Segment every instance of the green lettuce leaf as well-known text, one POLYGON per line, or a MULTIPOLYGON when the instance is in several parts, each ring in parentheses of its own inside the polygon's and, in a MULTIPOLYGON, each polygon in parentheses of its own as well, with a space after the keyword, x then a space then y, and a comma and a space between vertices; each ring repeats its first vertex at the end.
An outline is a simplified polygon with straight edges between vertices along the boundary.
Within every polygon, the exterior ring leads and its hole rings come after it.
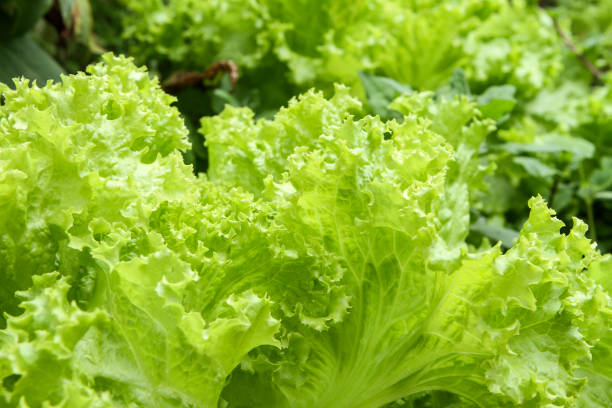
MULTIPOLYGON (((612 405, 612 330, 610 325, 607 325, 601 335, 601 340, 593 349, 591 358, 582 360, 578 372, 581 375, 586 377, 588 381, 576 404, 580 408, 592 407, 601 408, 612 405)), ((589 268, 589 275, 595 279, 609 294, 612 289, 612 259, 609 255, 604 259, 595 263, 589 268)), ((611 302, 609 296, 607 301, 611 302)))
POLYGON ((262 213, 248 194, 215 194, 212 186, 196 179, 176 149, 185 147, 186 131, 175 109, 168 105, 173 101, 143 69, 138 69, 127 59, 107 55, 104 62, 88 68, 89 73, 61 78, 63 82, 40 88, 18 80, 15 90, 1 88, 6 102, 0 109, 1 222, 0 273, 3 282, 2 311, 9 314, 0 349, 0 367, 3 383, 0 402, 4 406, 172 406, 215 407, 230 372, 250 350, 261 345, 278 346, 279 321, 272 316, 273 305, 263 289, 254 293, 255 284, 232 287, 228 280, 218 282, 213 278, 224 258, 223 248, 234 223, 244 231, 252 224, 254 241, 257 225, 244 218, 246 211, 262 213), (208 214, 188 226, 169 214, 174 207, 179 213, 208 214), (181 223, 181 233, 170 235, 175 222, 181 223), (236 208, 234 203, 243 201, 245 208, 236 208))
POLYGON ((278 209, 274 220, 292 235, 293 244, 307 247, 310 254, 333 255, 343 271, 340 280, 350 298, 348 315, 326 326, 311 326, 284 318, 281 350, 261 349, 251 353, 234 374, 222 397, 233 407, 288 406, 378 407, 402 398, 415 399, 424 393, 451 392, 478 406, 572 406, 586 381, 575 372, 579 359, 588 357, 604 323, 600 313, 608 308, 603 290, 582 272, 601 256, 585 236, 586 226, 578 220, 568 235, 560 234, 561 223, 540 197, 530 200, 531 214, 514 247, 503 255, 499 247, 474 252, 464 244, 469 225, 468 187, 479 187, 486 172, 475 153, 490 127, 490 122, 478 120, 476 107, 464 98, 434 102, 425 93, 402 98, 391 107, 405 114, 402 124, 366 117, 357 121, 350 113, 356 104, 339 87, 331 100, 312 92, 294 101, 272 121, 254 121, 249 110, 229 108, 218 118, 204 118, 201 125, 211 152, 211 180, 222 185, 239 185, 260 195, 278 209))
MULTIPOLYGON (((361 103, 342 85, 330 99, 314 90, 294 99, 271 120, 256 120, 248 108, 228 107, 218 116, 202 119, 202 130, 210 151, 210 172, 198 179, 181 160, 187 132, 169 96, 160 91, 157 81, 126 58, 107 55, 101 63, 42 88, 17 80, 15 90, 0 88, 5 100, 0 113, 0 277, 6 284, 0 294, 7 327, 0 331, 0 406, 45 407, 375 407, 388 406, 571 407, 583 399, 592 357, 604 355, 612 312, 603 271, 606 260, 585 236, 587 226, 577 219, 567 233, 540 196, 529 201, 531 212, 512 248, 468 246, 471 196, 487 187, 483 181, 492 169, 478 157, 483 141, 495 127, 466 96, 433 98, 430 92, 399 96, 390 107, 403 114, 401 123, 360 114, 361 103)), ((588 395, 595 395, 602 379, 596 376, 588 395)))

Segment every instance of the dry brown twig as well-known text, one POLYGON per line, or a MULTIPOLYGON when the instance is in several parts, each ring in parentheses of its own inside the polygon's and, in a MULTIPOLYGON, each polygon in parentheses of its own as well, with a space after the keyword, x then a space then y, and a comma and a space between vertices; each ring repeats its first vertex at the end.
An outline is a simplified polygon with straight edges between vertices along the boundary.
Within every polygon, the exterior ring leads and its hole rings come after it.
MULTIPOLYGON (((576 46, 572 42, 569 37, 565 34, 558 21, 555 17, 549 14, 549 15, 553 22, 556 31, 559 36, 563 42, 567 47, 581 62, 591 73, 598 81, 602 80, 603 76, 602 72, 598 70, 584 54, 580 53, 576 46)), ((555 0, 540 0, 538 4, 544 10, 548 8, 555 7, 557 4, 555 0)))
POLYGON ((222 60, 215 63, 202 72, 185 71, 176 73, 162 83, 162 88, 167 92, 173 94, 177 93, 186 88, 202 84, 203 81, 207 79, 214 79, 220 72, 224 72, 229 75, 231 86, 234 88, 239 77, 238 66, 231 60, 222 60))
POLYGON ((555 28, 558 34, 564 43, 568 48, 582 63, 592 74, 597 80, 602 80, 603 75, 588 59, 584 54, 580 53, 576 47, 567 36, 562 29, 556 18, 552 17, 555 28))

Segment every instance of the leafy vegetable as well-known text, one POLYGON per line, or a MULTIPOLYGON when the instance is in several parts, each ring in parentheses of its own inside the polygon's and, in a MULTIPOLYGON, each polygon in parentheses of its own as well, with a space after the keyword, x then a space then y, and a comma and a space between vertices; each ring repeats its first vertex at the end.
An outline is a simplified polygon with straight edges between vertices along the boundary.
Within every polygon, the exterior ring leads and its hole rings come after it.
MULTIPOLYGON (((195 180, 176 149, 184 146, 185 130, 175 109, 168 106, 172 98, 162 93, 145 72, 123 59, 107 56, 104 63, 89 67, 89 76, 82 74, 63 78, 63 83, 29 88, 27 82, 17 82, 17 91, 2 90, 6 100, 0 115, 2 134, 2 241, 3 310, 12 314, 3 333, 0 355, 4 403, 10 406, 21 403, 34 407, 49 403, 55 406, 214 406, 230 371, 253 346, 279 343, 273 336, 279 323, 270 315, 271 301, 248 290, 224 292, 198 273, 210 270, 223 263, 218 252, 196 259, 189 249, 204 251, 196 236, 222 234, 228 219, 223 211, 215 214, 203 208, 210 204, 218 207, 227 196, 207 205, 206 196, 216 193, 207 187, 201 202, 195 180), (181 251, 163 237, 172 226, 169 213, 173 202, 207 217, 183 232, 191 231, 191 243, 181 251), (203 294, 212 291, 217 301, 203 294), (25 311, 18 316, 17 303, 25 311)), ((234 208, 231 199, 226 204, 227 212, 234 208)))
POLYGON ((402 123, 361 115, 361 103, 338 85, 332 98, 312 90, 293 100, 272 119, 255 121, 251 109, 227 106, 219 116, 203 118, 201 128, 211 153, 208 176, 196 178, 180 156, 188 134, 170 97, 162 92, 157 81, 125 58, 106 55, 103 62, 40 89, 23 80, 0 88, 6 102, 0 108, 0 240, 1 309, 6 313, 6 328, 0 331, 0 405, 32 407, 116 406, 201 407, 376 407, 403 402, 417 406, 480 406, 569 407, 582 400, 591 351, 605 352, 612 305, 605 289, 610 263, 585 236, 586 225, 578 219, 567 233, 540 196, 529 201, 531 212, 513 247, 503 253, 499 245, 475 247, 465 243, 470 229, 470 200, 487 187, 482 180, 494 169, 482 164, 477 151, 494 126, 466 96, 435 99, 428 92, 398 97, 391 107, 403 115, 402 123))
MULTIPOLYGON (((554 220, 541 199, 531 200, 532 213, 514 248, 502 255, 498 247, 473 253, 463 242, 468 232, 465 184, 474 185, 479 176, 471 162, 470 144, 477 146, 486 133, 478 120, 465 127, 475 113, 466 100, 447 102, 435 107, 421 96, 396 103, 395 107, 407 114, 402 125, 390 121, 385 127, 368 117, 360 120, 362 132, 350 116, 335 113, 345 95, 337 93, 330 103, 309 94, 280 112, 274 122, 251 122, 249 111, 229 109, 219 117, 202 121, 212 158, 221 154, 219 162, 211 161, 210 179, 238 185, 269 198, 282 201, 281 217, 298 242, 311 250, 332 248, 345 269, 342 280, 351 298, 348 316, 328 329, 297 327, 287 333, 286 351, 252 353, 223 396, 238 406, 269 406, 274 382, 279 394, 273 401, 286 398, 286 406, 377 406, 424 391, 450 391, 479 406, 518 406, 571 405, 583 383, 571 373, 576 363, 564 360, 571 355, 589 357, 584 337, 554 331, 568 326, 563 320, 579 324, 568 307, 575 299, 571 292, 589 293, 586 303, 598 310, 606 309, 607 296, 580 272, 599 256, 583 236, 586 227, 578 221, 569 236, 559 235, 560 221, 554 220), (443 128, 452 124, 463 130, 463 137, 456 137, 456 128, 443 128), (417 118, 430 116, 431 129, 417 118), (276 156, 279 147, 294 153, 276 156), (280 140, 286 140, 290 134, 289 145, 274 146, 280 140), (386 129, 393 133, 391 140, 383 140, 386 129), (248 402, 240 399, 248 389, 251 396, 248 402), (261 383, 261 391, 251 391, 261 383)), ((587 319, 582 328, 591 333, 599 323, 587 319)))
POLYGON ((0 0, 0 301, 0 407, 88 407, 335 408, 612 407, 612 260, 602 253, 612 249, 612 57, 612 0, 365 1, 193 0, 0 0), (108 55, 73 76, 104 50, 128 53, 149 69, 135 67, 130 58, 108 55))

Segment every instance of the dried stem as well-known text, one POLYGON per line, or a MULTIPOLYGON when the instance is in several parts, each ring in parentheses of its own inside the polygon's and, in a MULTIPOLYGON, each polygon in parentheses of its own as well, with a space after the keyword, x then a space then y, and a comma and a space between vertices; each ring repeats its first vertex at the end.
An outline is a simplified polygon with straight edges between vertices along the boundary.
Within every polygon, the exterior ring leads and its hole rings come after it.
POLYGON ((215 78, 219 72, 224 72, 228 74, 233 88, 234 87, 239 77, 238 68, 234 62, 230 60, 223 60, 217 62, 202 72, 179 72, 174 74, 169 78, 163 82, 162 87, 167 93, 175 94, 186 88, 202 84, 202 81, 215 78))
POLYGON ((603 75, 588 59, 584 54, 580 53, 576 47, 571 41, 562 29, 556 18, 552 17, 553 22, 554 26, 558 34, 564 43, 568 48, 581 62, 591 73, 597 80, 602 80, 603 75))

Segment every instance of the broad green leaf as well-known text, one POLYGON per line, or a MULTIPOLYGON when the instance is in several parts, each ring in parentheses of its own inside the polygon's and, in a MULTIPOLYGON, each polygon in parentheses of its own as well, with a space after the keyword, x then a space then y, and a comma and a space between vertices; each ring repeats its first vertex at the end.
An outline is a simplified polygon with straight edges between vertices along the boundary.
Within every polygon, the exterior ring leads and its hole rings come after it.
POLYGON ((587 140, 575 137, 556 135, 558 134, 549 134, 541 137, 533 143, 517 143, 511 142, 500 145, 499 148, 510 153, 515 155, 523 153, 546 153, 551 154, 565 152, 571 153, 571 157, 570 161, 574 163, 578 163, 583 160, 592 157, 595 152, 595 148, 593 144, 587 140))
POLYGON ((470 226, 470 230, 478 232, 490 239, 494 242, 500 241, 505 248, 510 248, 513 246, 516 239, 519 235, 518 231, 511 229, 488 224, 485 219, 481 217, 473 224, 470 226))
POLYGON ((601 166, 592 172, 591 176, 588 181, 581 186, 578 192, 579 196, 587 200, 589 200, 594 198, 600 200, 607 200, 609 195, 608 189, 612 186, 612 157, 605 156, 601 158, 601 166))
POLYGON ((489 117, 495 120, 500 120, 505 115, 511 112, 515 106, 517 102, 514 95, 516 90, 514 86, 510 85, 503 86, 494 86, 487 88, 484 93, 478 96, 477 101, 477 105, 479 109, 485 117, 489 117))
POLYGON ((517 156, 512 159, 514 163, 519 165, 529 174, 535 177, 542 178, 546 178, 551 177, 557 174, 557 170, 545 164, 541 161, 535 158, 531 157, 521 156, 517 156))
POLYGON ((19 37, 23 36, 34 27, 37 22, 48 10, 53 5, 53 0, 30 0, 26 1, 12 0, 0 0, 0 21, 2 24, 2 28, 0 31, 0 43, 19 37))
POLYGON ((607 201, 612 200, 612 191, 601 191, 597 193, 596 193, 594 197, 594 198, 598 200, 602 200, 607 201))
POLYGON ((0 60, 3 62, 0 65, 0 82, 13 86, 13 78, 17 78, 24 77, 33 81, 35 80, 39 85, 43 85, 49 80, 57 80, 63 72, 62 67, 38 45, 34 39, 28 36, 19 37, 0 44, 0 60))
POLYGON ((60 11, 61 13, 64 24, 68 27, 72 26, 73 12, 77 0, 59 0, 60 11))
POLYGON ((398 113, 388 108, 389 105, 394 99, 403 94, 408 94, 412 92, 411 87, 400 83, 389 78, 372 75, 364 72, 359 72, 360 79, 366 93, 368 102, 374 113, 385 119, 399 116, 398 113))

